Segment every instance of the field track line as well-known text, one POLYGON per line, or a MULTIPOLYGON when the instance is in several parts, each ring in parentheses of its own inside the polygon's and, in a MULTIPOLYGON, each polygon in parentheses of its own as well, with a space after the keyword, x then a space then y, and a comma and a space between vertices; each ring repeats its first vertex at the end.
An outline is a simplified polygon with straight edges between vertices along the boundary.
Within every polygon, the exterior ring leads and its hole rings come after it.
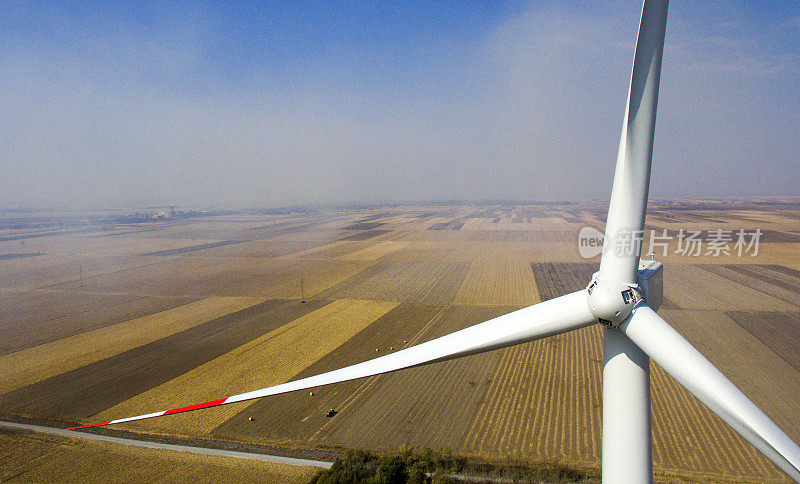
POLYGON ((43 426, 19 423, 0 421, 0 427, 4 428, 57 435, 65 437, 87 439, 148 448, 186 452, 198 454, 239 458, 284 464, 328 468, 332 467, 332 462, 279 456, 256 453, 243 452, 201 447, 160 443, 85 433, 43 426))

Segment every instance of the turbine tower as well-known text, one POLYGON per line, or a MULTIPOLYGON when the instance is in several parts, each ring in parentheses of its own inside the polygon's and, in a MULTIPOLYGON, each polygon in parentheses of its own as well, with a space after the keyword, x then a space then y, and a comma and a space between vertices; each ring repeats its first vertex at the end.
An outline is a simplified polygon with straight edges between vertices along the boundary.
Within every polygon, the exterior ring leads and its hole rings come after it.
POLYGON ((604 341, 602 478, 606 482, 652 482, 652 470, 649 360, 653 360, 792 479, 800 483, 800 448, 717 369, 656 313, 662 301, 662 265, 657 262, 640 260, 641 248, 636 239, 643 231, 647 204, 658 91, 668 5, 668 0, 644 0, 606 227, 605 242, 598 273, 594 274, 586 289, 543 302, 394 353, 333 371, 221 399, 174 409, 72 428, 76 429, 120 423, 201 409, 361 378, 489 351, 570 331, 598 323, 602 324, 604 341))

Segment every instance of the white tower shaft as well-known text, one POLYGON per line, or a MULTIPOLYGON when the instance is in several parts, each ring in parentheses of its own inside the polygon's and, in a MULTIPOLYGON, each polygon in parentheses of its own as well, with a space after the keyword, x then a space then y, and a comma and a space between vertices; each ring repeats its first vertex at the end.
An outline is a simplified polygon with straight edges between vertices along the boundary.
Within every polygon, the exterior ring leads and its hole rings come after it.
POLYGON ((602 456, 602 481, 609 483, 652 483, 650 387, 649 356, 643 352, 624 334, 616 329, 604 327, 603 407, 602 456))

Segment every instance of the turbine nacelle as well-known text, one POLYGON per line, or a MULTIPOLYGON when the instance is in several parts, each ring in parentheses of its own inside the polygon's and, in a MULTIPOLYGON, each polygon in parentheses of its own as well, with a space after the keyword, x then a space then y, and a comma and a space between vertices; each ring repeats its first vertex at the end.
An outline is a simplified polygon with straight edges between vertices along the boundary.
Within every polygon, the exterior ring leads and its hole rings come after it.
POLYGON ((609 326, 616 327, 630 315, 636 305, 644 299, 638 286, 626 284, 622 282, 598 278, 596 273, 593 277, 591 282, 587 288, 587 301, 590 312, 595 316, 600 323, 609 326))
POLYGON ((638 284, 633 285, 622 282, 600 278, 599 272, 594 274, 590 283, 587 287, 587 303, 590 311, 598 320, 602 324, 612 327, 617 327, 628 317, 636 306, 643 302, 655 310, 659 308, 663 300, 663 267, 660 262, 639 260, 637 279, 638 284))

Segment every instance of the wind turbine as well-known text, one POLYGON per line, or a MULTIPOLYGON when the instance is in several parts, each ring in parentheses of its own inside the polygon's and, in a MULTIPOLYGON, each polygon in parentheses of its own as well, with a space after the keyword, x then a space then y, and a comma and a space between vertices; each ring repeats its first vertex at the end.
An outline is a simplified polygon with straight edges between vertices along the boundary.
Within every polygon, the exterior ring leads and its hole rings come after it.
POLYGON ((656 312, 662 301, 661 263, 640 260, 641 246, 627 247, 632 235, 643 231, 647 204, 654 129, 668 4, 668 0, 644 0, 606 227, 604 248, 598 273, 594 274, 586 289, 543 302, 394 353, 333 371, 221 399, 174 409, 72 428, 76 429, 127 422, 223 405, 375 375, 480 353, 567 332, 598 323, 603 324, 604 346, 603 390, 603 443, 602 476, 605 482, 650 482, 652 478, 649 359, 653 360, 710 409, 794 480, 800 483, 800 448, 754 404, 656 312))

